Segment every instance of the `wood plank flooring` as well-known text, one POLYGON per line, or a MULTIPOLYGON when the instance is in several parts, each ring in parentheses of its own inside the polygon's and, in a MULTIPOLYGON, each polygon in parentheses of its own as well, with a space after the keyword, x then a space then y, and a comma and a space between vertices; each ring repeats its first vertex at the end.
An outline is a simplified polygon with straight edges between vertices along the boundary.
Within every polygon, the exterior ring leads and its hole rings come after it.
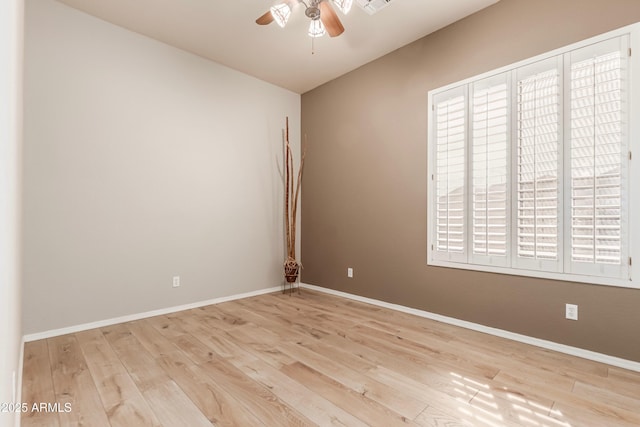
POLYGON ((640 426, 640 374, 370 305, 304 289, 297 295, 270 294, 33 342, 26 343, 23 379, 23 403, 59 403, 48 411, 28 411, 22 415, 22 425, 55 427, 78 426, 162 426, 166 427, 231 426, 400 426, 524 426, 531 427, 640 426))

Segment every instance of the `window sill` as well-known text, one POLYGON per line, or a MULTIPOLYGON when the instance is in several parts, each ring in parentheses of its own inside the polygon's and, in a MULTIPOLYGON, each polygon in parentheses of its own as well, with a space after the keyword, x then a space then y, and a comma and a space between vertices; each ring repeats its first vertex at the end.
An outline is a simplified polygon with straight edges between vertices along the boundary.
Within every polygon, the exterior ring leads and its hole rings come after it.
POLYGON ((634 282, 631 278, 625 279, 595 276, 571 274, 534 270, 519 269, 508 267, 501 267, 481 265, 430 259, 426 264, 430 266, 451 268, 458 269, 518 276, 565 281, 626 288, 640 289, 640 284, 634 282))

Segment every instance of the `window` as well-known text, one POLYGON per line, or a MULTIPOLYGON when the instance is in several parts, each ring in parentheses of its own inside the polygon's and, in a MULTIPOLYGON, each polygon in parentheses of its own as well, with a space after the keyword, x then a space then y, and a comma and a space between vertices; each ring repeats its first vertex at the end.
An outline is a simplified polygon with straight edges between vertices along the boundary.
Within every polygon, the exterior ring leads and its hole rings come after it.
POLYGON ((640 36, 636 25, 430 92, 428 155, 429 163, 428 263, 434 265, 620 286, 633 287, 631 253, 632 230, 629 223, 633 191, 630 187, 631 134, 639 133, 629 121, 632 75, 630 41, 640 36))

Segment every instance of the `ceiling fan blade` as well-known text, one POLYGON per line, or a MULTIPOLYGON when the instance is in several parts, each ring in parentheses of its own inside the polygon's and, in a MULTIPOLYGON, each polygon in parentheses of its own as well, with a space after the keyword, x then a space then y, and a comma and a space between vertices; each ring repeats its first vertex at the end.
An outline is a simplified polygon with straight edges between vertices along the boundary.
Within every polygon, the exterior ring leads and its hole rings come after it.
POLYGON ((270 11, 267 11, 266 13, 261 16, 257 19, 256 18, 256 23, 259 25, 267 25, 271 23, 274 19, 273 16, 270 11))
POLYGON ((319 3, 320 9, 320 18, 325 27, 326 30, 331 37, 335 37, 338 36, 344 32, 344 28, 342 24, 337 15, 327 0, 324 0, 319 3))

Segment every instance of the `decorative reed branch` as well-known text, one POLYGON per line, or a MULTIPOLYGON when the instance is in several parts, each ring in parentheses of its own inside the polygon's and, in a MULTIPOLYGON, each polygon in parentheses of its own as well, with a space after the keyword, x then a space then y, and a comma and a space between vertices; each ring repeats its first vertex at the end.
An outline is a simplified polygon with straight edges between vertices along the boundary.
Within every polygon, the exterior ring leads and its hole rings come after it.
POLYGON ((306 147, 302 155, 297 175, 297 179, 294 179, 294 164, 292 151, 289 140, 289 124, 288 117, 286 117, 285 140, 285 232, 287 251, 287 258, 285 265, 299 264, 296 258, 296 252, 295 248, 296 238, 297 211, 303 171, 306 152, 306 147))

